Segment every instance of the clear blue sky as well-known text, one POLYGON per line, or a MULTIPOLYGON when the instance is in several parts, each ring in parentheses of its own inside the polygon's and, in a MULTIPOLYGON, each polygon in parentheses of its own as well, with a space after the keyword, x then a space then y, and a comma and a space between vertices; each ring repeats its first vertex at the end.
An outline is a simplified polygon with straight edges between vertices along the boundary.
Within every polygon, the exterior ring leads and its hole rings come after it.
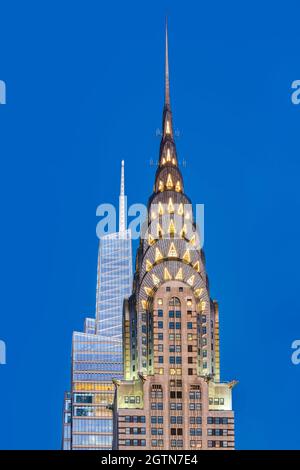
POLYGON ((291 342, 300 338, 299 289, 299 211, 300 207, 299 180, 300 161, 299 142, 300 106, 291 105, 290 82, 300 78, 299 42, 300 2, 287 2, 279 9, 278 2, 263 2, 135 1, 12 1, 0 2, 0 78, 7 82, 7 106, 0 106, 1 294, 0 338, 7 342, 7 366, 0 366, 0 448, 37 449, 56 449, 60 447, 62 398, 70 378, 70 354, 72 330, 82 329, 84 316, 94 313, 97 256, 96 207, 103 202, 116 203, 119 189, 119 170, 121 158, 126 160, 126 183, 129 203, 146 201, 153 187, 154 169, 148 161, 157 156, 159 143, 154 131, 160 126, 163 99, 164 17, 169 14, 171 95, 175 126, 181 133, 178 143, 179 156, 188 162, 183 170, 186 191, 193 201, 205 204, 205 249, 212 296, 220 301, 222 377, 226 380, 237 378, 240 382, 234 391, 234 408, 236 412, 236 442, 238 448, 299 448, 299 403, 300 367, 291 364, 291 342))

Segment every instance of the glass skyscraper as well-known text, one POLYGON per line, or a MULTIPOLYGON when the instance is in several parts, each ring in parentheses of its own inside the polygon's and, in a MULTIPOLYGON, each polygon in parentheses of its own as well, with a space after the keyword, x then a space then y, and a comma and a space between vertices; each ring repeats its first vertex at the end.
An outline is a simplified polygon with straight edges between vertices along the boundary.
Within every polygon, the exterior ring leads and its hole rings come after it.
POLYGON ((114 387, 111 379, 121 379, 123 374, 122 317, 123 301, 130 295, 132 287, 132 256, 130 231, 126 229, 124 182, 124 162, 122 162, 119 220, 119 232, 109 234, 100 238, 98 259, 96 303, 96 318, 86 318, 83 332, 74 332, 72 340, 72 359, 71 392, 66 392, 64 401, 63 424, 63 440, 62 449, 67 450, 88 450, 103 450, 112 448, 113 422, 110 406, 113 401, 114 387))

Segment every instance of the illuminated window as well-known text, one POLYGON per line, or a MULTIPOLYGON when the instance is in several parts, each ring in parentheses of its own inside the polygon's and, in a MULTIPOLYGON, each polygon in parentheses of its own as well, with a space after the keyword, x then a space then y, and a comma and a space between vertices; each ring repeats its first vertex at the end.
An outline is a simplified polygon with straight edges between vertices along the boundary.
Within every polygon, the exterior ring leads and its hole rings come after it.
POLYGON ((148 260, 146 260, 146 270, 147 272, 151 270, 152 269, 152 265, 150 261, 148 260))
POLYGON ((180 237, 183 238, 185 237, 187 230, 185 223, 184 225, 180 232, 180 237))
POLYGON ((192 275, 187 281, 187 283, 191 286, 193 286, 195 277, 195 275, 192 275))
POLYGON ((156 217, 156 213, 153 211, 152 210, 151 217, 153 221, 156 217))
POLYGON ((147 295, 150 296, 152 295, 152 289, 147 287, 144 287, 144 289, 147 295))
POLYGON ((200 272, 200 264, 198 260, 193 266, 194 269, 198 272, 200 272))
POLYGON ((173 185, 173 181, 172 180, 171 174, 168 174, 167 181, 166 185, 167 189, 172 189, 173 185))
POLYGON ((164 210, 163 206, 161 202, 159 202, 158 207, 158 213, 159 215, 163 215, 164 214, 164 210))
POLYGON ((193 300, 189 299, 187 301, 187 306, 192 306, 192 301, 193 300))
POLYGON ((153 236, 149 234, 148 237, 148 243, 149 245, 153 245, 155 243, 155 239, 152 237, 153 236))
POLYGON ((169 249, 168 256, 169 257, 176 257, 178 256, 177 253, 174 243, 172 242, 169 249))
POLYGON ((203 291, 203 289, 201 288, 197 288, 194 292, 194 293, 196 297, 200 297, 203 291))
POLYGON ((177 192, 180 192, 181 190, 181 186, 180 181, 177 181, 175 188, 176 193, 177 192))
POLYGON ((170 130, 170 124, 168 120, 166 122, 166 134, 170 134, 171 133, 170 130))
POLYGON ((154 274, 152 274, 152 279, 155 286, 156 284, 156 286, 160 283, 160 279, 154 274))
POLYGON ((188 250, 187 249, 183 256, 183 261, 187 262, 185 263, 190 263, 191 259, 190 258, 190 251, 188 250))
POLYGON ((171 160, 170 150, 168 147, 167 152, 167 161, 170 162, 171 160))
POLYGON ((162 228, 161 228, 160 224, 157 224, 157 235, 158 237, 162 237, 164 233, 163 232, 162 228))
POLYGON ((168 212, 170 213, 174 213, 174 206, 172 200, 172 198, 169 198, 168 208, 168 212))
POLYGON ((173 219, 171 219, 168 230, 168 232, 170 235, 174 235, 176 232, 176 230, 173 219))
POLYGON ((163 181, 160 180, 159 183, 159 191, 161 191, 161 193, 164 189, 164 185, 163 181))
POLYGON ((158 300, 158 305, 162 305, 163 304, 163 300, 164 299, 160 298, 158 300))
POLYGON ((155 262, 159 261, 159 260, 163 259, 163 257, 159 249, 157 247, 155 250, 155 262))
POLYGON ((184 209, 183 205, 184 204, 180 203, 178 209, 178 215, 183 215, 184 209))
POLYGON ((164 271, 164 280, 171 280, 172 278, 167 268, 165 266, 164 271))
POLYGON ((183 280, 183 273, 182 268, 179 268, 179 269, 175 277, 176 280, 183 280))
POLYGON ((190 240, 190 243, 194 246, 196 243, 196 237, 194 234, 190 240))
POLYGON ((175 166, 176 160, 175 162, 175 158, 172 158, 172 162, 175 166))

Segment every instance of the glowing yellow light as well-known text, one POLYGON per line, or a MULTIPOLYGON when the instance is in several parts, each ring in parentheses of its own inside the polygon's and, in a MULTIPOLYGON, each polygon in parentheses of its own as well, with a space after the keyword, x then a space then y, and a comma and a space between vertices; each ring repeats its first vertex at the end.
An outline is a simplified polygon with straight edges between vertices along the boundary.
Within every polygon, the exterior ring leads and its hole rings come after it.
POLYGON ((185 213, 185 217, 188 221, 190 218, 190 213, 188 212, 185 213))
POLYGON ((183 215, 184 209, 183 205, 184 204, 180 203, 178 209, 178 215, 183 215))
POLYGON ((176 233, 176 229, 174 224, 174 220, 172 218, 169 225, 168 232, 169 234, 174 235, 176 233))
POLYGON ((181 238, 184 238, 185 234, 186 236, 186 232, 187 230, 186 225, 184 225, 180 233, 181 238))
POLYGON ((156 217, 156 213, 153 211, 152 210, 151 217, 153 221, 156 217))
POLYGON ((171 174, 168 174, 167 181, 166 185, 167 189, 172 189, 173 185, 173 181, 172 180, 171 174))
POLYGON ((194 269, 198 272, 200 272, 200 264, 198 260, 193 266, 194 269))
POLYGON ((169 134, 170 134, 170 124, 168 120, 166 122, 166 133, 169 134))
POLYGON ((163 300, 164 299, 160 298, 158 300, 158 305, 162 305, 163 304, 163 300))
POLYGON ((148 237, 148 243, 149 245, 153 245, 155 243, 155 239, 152 237, 153 236, 149 234, 148 237))
POLYGON ((155 262, 159 261, 159 260, 163 259, 163 257, 159 249, 157 248, 156 247, 155 254, 155 262))
POLYGON ((202 301, 200 304, 201 310, 204 311, 206 307, 206 301, 202 301))
POLYGON ((147 296, 151 296, 152 294, 152 289, 147 287, 144 287, 145 293, 146 291, 147 296))
POLYGON ((163 166, 166 162, 166 161, 164 157, 163 156, 162 162, 163 166))
POLYGON ((147 308, 147 301, 146 300, 142 300, 141 304, 142 302, 142 307, 145 311, 147 308))
POLYGON ((189 298, 187 301, 187 306, 190 306, 188 307, 192 306, 192 302, 189 298))
POLYGON ((164 211, 164 210, 163 206, 161 202, 159 202, 158 207, 158 213, 159 215, 163 215, 164 211))
POLYGON ((164 185, 163 181, 160 180, 159 183, 159 191, 161 191, 161 193, 164 189, 164 185))
POLYGON ((160 283, 160 279, 154 274, 152 274, 152 278, 154 285, 158 285, 160 283))
POLYGON ((187 249, 183 256, 183 261, 188 262, 186 263, 190 263, 190 251, 188 250, 187 249))
POLYGON ((161 226, 160 225, 159 223, 157 226, 157 236, 160 237, 164 234, 161 226))
POLYGON ((175 277, 176 280, 183 280, 183 272, 182 268, 179 268, 179 269, 175 277))
POLYGON ((169 249, 168 256, 169 257, 178 257, 176 249, 174 243, 172 242, 169 249))
POLYGON ((175 187, 175 191, 180 192, 181 190, 181 185, 179 181, 178 180, 175 187))
POLYGON ((164 268, 164 280, 171 280, 172 278, 167 268, 164 268))
POLYGON ((171 160, 170 150, 168 147, 167 152, 167 161, 170 162, 171 160))
POLYGON ((191 239, 190 238, 190 243, 194 246, 196 243, 196 235, 193 235, 191 239))
POLYGON ((202 294, 203 290, 202 288, 199 288, 195 289, 194 293, 196 297, 200 297, 202 294))
POLYGON ((150 261, 148 260, 146 260, 146 270, 147 272, 151 270, 152 269, 152 265, 150 261))
POLYGON ((170 213, 174 213, 174 206, 172 200, 172 198, 169 198, 168 207, 168 212, 170 213))
POLYGON ((193 286, 195 277, 195 275, 192 275, 187 281, 187 283, 191 286, 193 286))
POLYGON ((172 162, 175 166, 176 160, 175 162, 175 158, 172 158, 172 162))

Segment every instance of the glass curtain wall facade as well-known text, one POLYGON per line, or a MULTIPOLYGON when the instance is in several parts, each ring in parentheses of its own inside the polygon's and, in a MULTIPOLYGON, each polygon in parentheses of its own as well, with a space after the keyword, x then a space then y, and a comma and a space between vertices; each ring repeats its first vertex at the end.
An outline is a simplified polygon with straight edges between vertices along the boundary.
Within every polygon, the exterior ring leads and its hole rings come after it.
MULTIPOLYGON (((113 401, 114 389, 112 379, 121 379, 123 375, 122 318, 123 300, 130 295, 132 287, 132 261, 131 238, 129 229, 106 235, 100 238, 98 259, 96 301, 96 313, 95 318, 86 318, 83 332, 74 332, 72 340, 72 363, 71 392, 65 393, 63 425, 63 449, 84 450, 108 450, 112 448, 113 422, 111 407, 113 401)), ((122 176, 124 171, 122 163, 122 176)))

